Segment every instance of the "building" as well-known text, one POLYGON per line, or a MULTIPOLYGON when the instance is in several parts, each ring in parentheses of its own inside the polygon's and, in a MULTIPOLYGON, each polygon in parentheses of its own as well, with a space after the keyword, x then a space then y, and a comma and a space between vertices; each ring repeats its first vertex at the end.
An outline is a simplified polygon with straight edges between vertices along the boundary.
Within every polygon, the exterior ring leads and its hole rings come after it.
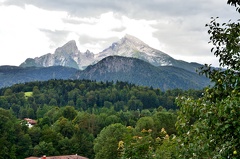
POLYGON ((30 157, 24 159, 88 159, 88 158, 80 156, 79 157, 76 153, 76 155, 72 155, 60 156, 45 156, 45 155, 41 157, 30 157))
POLYGON ((33 125, 37 124, 37 121, 29 118, 24 118, 24 120, 28 123, 26 124, 30 129, 33 125))

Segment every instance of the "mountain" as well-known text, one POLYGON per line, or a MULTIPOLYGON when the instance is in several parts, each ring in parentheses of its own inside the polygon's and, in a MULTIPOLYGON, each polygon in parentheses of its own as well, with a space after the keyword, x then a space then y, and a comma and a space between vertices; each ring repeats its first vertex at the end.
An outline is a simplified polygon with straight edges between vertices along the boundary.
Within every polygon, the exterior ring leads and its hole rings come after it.
POLYGON ((66 67, 61 66, 43 67, 28 67, 26 68, 14 66, 0 66, 0 88, 5 87, 7 87, 17 83, 23 83, 33 81, 46 81, 50 79, 70 79, 77 71, 77 69, 66 67))
POLYGON ((132 57, 137 58, 145 61, 150 63, 155 66, 173 66, 185 69, 189 71, 195 72, 198 67, 198 65, 194 65, 193 63, 184 62, 186 61, 177 60, 173 58, 167 54, 163 52, 153 48, 146 44, 142 41, 135 37, 127 34, 120 41, 113 43, 110 47, 95 55, 96 62, 97 61, 99 61, 104 58, 108 56, 119 55, 117 56, 132 57))
POLYGON ((41 67, 30 67, 4 66, 0 66, 0 88, 10 86, 17 83, 23 83, 33 81, 45 81, 51 79, 86 79, 100 81, 125 81, 133 84, 152 87, 159 88, 164 91, 170 89, 178 88, 186 90, 189 89, 201 89, 210 84, 210 80, 193 72, 188 71, 184 69, 173 66, 155 66, 145 61, 136 58, 119 56, 108 56, 103 59, 97 63, 89 66, 85 69, 81 70, 73 68, 61 66, 41 67))
POLYGON ((120 41, 113 43, 110 47, 95 55, 95 57, 98 61, 108 56, 112 56, 115 55, 127 57, 132 57, 136 58, 141 59, 150 63, 156 66, 171 65, 171 60, 174 60, 170 56, 162 52, 157 50, 150 47, 146 44, 137 38, 130 35, 127 35, 121 39, 120 40, 120 41))
POLYGON ((204 87, 209 85, 210 83, 209 79, 192 72, 188 71, 184 69, 172 66, 157 66, 159 67, 154 66, 149 63, 139 59, 120 56, 108 56, 97 63, 93 65, 88 67, 84 70, 77 73, 74 78, 79 79, 87 79, 99 81, 124 81, 135 84, 139 85, 152 87, 157 88, 164 90, 172 89, 177 88, 186 90, 187 89, 201 89, 204 87))
POLYGON ((89 65, 94 61, 94 54, 88 50, 84 53, 82 53, 79 51, 75 41, 73 40, 71 41, 70 41, 61 47, 57 48, 54 53, 54 54, 49 53, 39 57, 31 58, 26 59, 20 66, 21 67, 40 67, 59 66, 64 66, 79 69, 83 69, 89 65))
POLYGON ((140 59, 150 63, 155 66, 173 66, 181 68, 193 72, 201 65, 196 63, 190 63, 172 58, 172 57, 167 54, 160 51, 149 46, 142 41, 130 35, 126 35, 117 42, 115 42, 110 46, 106 49, 99 53, 95 54, 87 50, 87 51, 83 53, 79 51, 74 40, 70 41, 61 47, 57 48, 53 55, 49 53, 44 55, 40 57, 30 58, 27 59, 19 66, 24 67, 34 66, 37 67, 63 66, 71 67, 82 70, 86 68, 86 67, 90 65, 95 64, 104 58, 108 56, 113 56, 115 55, 127 57, 132 57, 140 59))
POLYGON ((74 40, 70 41, 61 47, 57 48, 53 54, 49 53, 42 56, 28 59, 20 65, 20 70, 23 69, 16 77, 17 82, 29 81, 30 79, 35 80, 43 80, 51 78, 51 70, 46 69, 51 66, 63 66, 75 69, 67 73, 63 71, 61 79, 73 78, 74 79, 87 79, 99 81, 126 81, 137 85, 148 86, 164 90, 177 88, 186 90, 187 89, 201 89, 210 84, 210 80, 196 73, 196 69, 203 65, 196 63, 189 63, 181 60, 177 60, 165 53, 151 47, 135 37, 126 34, 122 39, 114 43, 106 49, 96 54, 89 51, 83 53, 79 51, 75 41, 74 40), (45 68, 46 68, 45 72, 49 72, 46 78, 38 77, 43 75, 37 73, 45 68), (28 75, 27 72, 31 72, 35 78, 32 78, 32 75, 28 75), (22 79, 23 75, 28 78, 24 80, 22 79), (78 69, 77 73, 73 72, 78 69))

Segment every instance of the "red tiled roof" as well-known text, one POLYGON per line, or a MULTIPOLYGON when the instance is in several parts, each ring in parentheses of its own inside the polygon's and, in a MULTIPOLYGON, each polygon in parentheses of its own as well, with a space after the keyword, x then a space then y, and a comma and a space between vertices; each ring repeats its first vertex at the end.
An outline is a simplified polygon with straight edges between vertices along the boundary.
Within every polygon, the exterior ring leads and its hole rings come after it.
POLYGON ((29 118, 25 118, 23 119, 32 125, 34 125, 38 122, 37 121, 29 118))
POLYGON ((66 156, 56 156, 46 157, 46 159, 89 159, 81 156, 73 155, 68 155, 66 156))
MULTIPOLYGON (((88 159, 88 158, 76 155, 68 155, 64 156, 47 156, 46 159, 88 159)), ((43 157, 27 157, 29 158, 24 158, 27 159, 43 159, 43 157)))

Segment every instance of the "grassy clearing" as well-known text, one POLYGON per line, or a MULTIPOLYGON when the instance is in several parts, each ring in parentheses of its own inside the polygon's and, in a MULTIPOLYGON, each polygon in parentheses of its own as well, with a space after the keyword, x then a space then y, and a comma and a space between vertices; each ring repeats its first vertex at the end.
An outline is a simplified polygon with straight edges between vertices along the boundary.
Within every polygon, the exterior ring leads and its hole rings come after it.
POLYGON ((27 98, 32 96, 33 92, 25 92, 25 97, 27 98))

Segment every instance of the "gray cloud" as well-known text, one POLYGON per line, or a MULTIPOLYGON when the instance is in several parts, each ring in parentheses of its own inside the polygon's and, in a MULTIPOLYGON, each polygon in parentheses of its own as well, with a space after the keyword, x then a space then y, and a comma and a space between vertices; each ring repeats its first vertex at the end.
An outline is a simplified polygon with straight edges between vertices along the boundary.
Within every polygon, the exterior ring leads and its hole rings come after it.
POLYGON ((91 45, 98 44, 102 46, 102 48, 106 48, 108 47, 114 42, 118 41, 120 39, 117 37, 101 38, 97 38, 87 35, 80 35, 78 41, 80 45, 91 44, 91 45))
POLYGON ((88 24, 93 25, 97 23, 95 22, 90 22, 81 20, 73 19, 66 18, 62 18, 62 20, 64 23, 75 24, 88 24))
MULTIPOLYGON (((222 1, 216 0, 137 0, 64 0, 20 0, 7 0, 3 3, 6 5, 15 5, 23 7, 27 4, 30 4, 47 10, 60 11, 65 11, 70 15, 78 17, 97 17, 103 13, 109 12, 118 13, 115 15, 125 15, 130 18, 135 19, 139 19, 154 20, 158 23, 152 26, 156 30, 153 36, 158 39, 161 43, 165 45, 167 50, 173 54, 178 54, 196 56, 207 56, 210 54, 208 42, 209 38, 207 34, 207 29, 204 25, 209 22, 211 17, 219 16, 221 21, 227 21, 230 19, 239 19, 239 14, 236 12, 234 7, 227 5, 227 0, 222 1)), ((104 48, 108 47, 113 41, 118 41, 117 37, 99 39, 88 35, 80 35, 78 40, 80 44, 93 44, 97 43, 104 48)), ((62 43, 67 35, 69 34, 69 31, 64 31, 58 30, 54 31, 41 29, 52 41, 56 41, 56 43, 62 43)), ((63 23, 78 24, 86 23, 94 25, 94 22, 87 22, 78 20, 72 19, 62 19, 63 23)), ((120 26, 111 30, 112 31, 117 33, 122 32, 127 28, 120 26)))
MULTIPOLYGON (((201 15, 208 18, 217 16, 222 17, 226 22, 226 19, 233 18, 238 19, 239 15, 235 11, 234 7, 227 5, 226 1, 212 0, 184 0, 186 1, 178 0, 120 0, 122 1, 116 0, 86 0, 56 0, 58 1, 42 0, 7 0, 3 3, 6 5, 15 5, 23 7, 27 4, 29 4, 48 10, 61 11, 65 11, 72 15, 79 17, 97 17, 101 14, 111 11, 115 13, 119 13, 127 16, 134 19, 146 19, 153 20, 165 18, 178 17, 190 17, 194 18, 195 15, 201 15)), ((65 19, 66 22, 71 23, 78 23, 78 21, 70 21, 65 19)))
POLYGON ((204 27, 204 23, 206 22, 199 17, 196 19, 178 19, 170 20, 164 23, 159 22, 157 25, 153 25, 153 26, 157 31, 153 33, 153 36, 158 39, 160 43, 164 44, 166 49, 173 54, 180 55, 187 55, 196 56, 194 55, 201 56, 205 56, 209 54, 209 47, 208 42, 209 38, 207 32, 207 28, 204 27))
POLYGON ((65 42, 67 37, 70 32, 71 31, 61 30, 54 30, 54 31, 46 29, 38 29, 42 32, 48 37, 51 42, 50 47, 51 48, 55 48, 59 46, 61 44, 65 42))
POLYGON ((132 1, 126 0, 103 0, 99 1, 93 0, 60 0, 56 1, 42 0, 20 0, 22 1, 16 0, 8 0, 4 2, 7 5, 14 5, 23 6, 26 4, 31 4, 44 9, 51 10, 59 10, 66 11, 71 14, 84 17, 89 16, 97 16, 101 13, 105 12, 110 11, 121 13, 126 15, 132 18, 145 18, 154 19, 159 18, 166 15, 171 16, 182 16, 195 15, 200 13, 205 14, 209 13, 211 14, 218 13, 210 16, 226 16, 227 11, 229 11, 229 8, 226 3, 220 2, 217 0, 184 0, 186 1, 178 0, 130 0, 132 1), (226 10, 221 10, 224 8, 226 10))
POLYGON ((78 40, 80 44, 85 45, 83 44, 92 43, 97 43, 99 39, 94 37, 92 37, 88 35, 80 35, 78 40))
POLYGON ((25 1, 9 0, 7 0, 1 3, 0 4, 1 5, 14 5, 24 8, 26 3, 25 1))
POLYGON ((121 27, 111 29, 111 31, 118 32, 122 32, 127 29, 126 28, 126 27, 123 26, 121 27))

